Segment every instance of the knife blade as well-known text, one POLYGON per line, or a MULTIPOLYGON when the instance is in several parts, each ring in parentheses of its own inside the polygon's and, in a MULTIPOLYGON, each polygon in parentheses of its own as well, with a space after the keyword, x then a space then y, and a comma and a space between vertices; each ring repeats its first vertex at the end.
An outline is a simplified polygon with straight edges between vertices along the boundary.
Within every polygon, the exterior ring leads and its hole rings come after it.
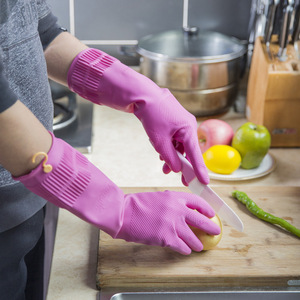
POLYGON ((182 173, 187 183, 189 188, 193 193, 198 195, 208 202, 219 216, 229 225, 242 232, 244 227, 242 222, 238 216, 212 189, 207 185, 202 184, 197 178, 195 174, 192 166, 188 160, 180 153, 178 152, 179 157, 182 165, 182 173))

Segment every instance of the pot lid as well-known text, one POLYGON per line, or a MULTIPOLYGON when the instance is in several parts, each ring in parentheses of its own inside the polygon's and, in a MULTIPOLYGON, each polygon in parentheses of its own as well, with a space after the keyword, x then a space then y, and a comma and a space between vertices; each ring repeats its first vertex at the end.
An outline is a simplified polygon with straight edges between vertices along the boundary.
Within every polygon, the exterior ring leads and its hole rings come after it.
POLYGON ((231 60, 241 56, 246 52, 246 48, 238 39, 224 35, 220 33, 209 31, 201 31, 194 27, 186 29, 168 31, 146 36, 138 41, 137 51, 140 55, 154 59, 172 61, 215 62, 231 60))

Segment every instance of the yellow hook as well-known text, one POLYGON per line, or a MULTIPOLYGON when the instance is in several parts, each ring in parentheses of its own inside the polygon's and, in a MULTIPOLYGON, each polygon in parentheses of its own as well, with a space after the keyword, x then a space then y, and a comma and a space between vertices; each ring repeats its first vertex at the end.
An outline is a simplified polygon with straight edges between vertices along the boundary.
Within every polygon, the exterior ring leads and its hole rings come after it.
POLYGON ((48 155, 44 152, 38 152, 35 154, 34 155, 32 159, 32 162, 35 163, 36 157, 39 155, 43 155, 45 158, 42 164, 43 168, 43 170, 45 173, 49 173, 51 172, 53 168, 52 169, 52 165, 48 164, 46 164, 48 160, 48 155))

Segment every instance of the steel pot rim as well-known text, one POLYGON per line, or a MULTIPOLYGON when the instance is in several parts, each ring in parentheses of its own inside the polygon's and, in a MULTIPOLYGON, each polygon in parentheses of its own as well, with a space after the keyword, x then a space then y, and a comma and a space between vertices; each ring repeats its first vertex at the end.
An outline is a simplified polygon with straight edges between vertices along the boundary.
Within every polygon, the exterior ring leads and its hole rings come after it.
MULTIPOLYGON (((239 51, 232 52, 224 54, 216 55, 194 56, 190 56, 176 57, 161 53, 148 50, 141 46, 144 41, 150 40, 157 35, 153 34, 143 37, 138 43, 136 50, 138 54, 142 56, 153 60, 160 61, 170 62, 191 63, 214 63, 227 62, 241 57, 245 54, 247 50, 245 46, 241 41, 236 38, 227 36, 216 32, 205 31, 201 33, 207 35, 211 34, 213 35, 217 35, 221 37, 225 37, 227 41, 231 41, 232 43, 240 46, 239 51)), ((173 30, 162 33, 166 34, 179 31, 173 30)))

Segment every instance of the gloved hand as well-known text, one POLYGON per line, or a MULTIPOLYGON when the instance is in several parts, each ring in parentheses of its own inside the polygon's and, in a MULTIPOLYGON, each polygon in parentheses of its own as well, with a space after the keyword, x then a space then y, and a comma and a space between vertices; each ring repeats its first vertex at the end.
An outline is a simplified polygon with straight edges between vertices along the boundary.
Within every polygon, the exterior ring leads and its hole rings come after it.
POLYGON ((20 181, 30 190, 56 205, 67 210, 111 235, 114 238, 120 238, 129 241, 170 248, 183 254, 189 254, 191 250, 202 251, 202 244, 188 226, 188 224, 200 228, 210 234, 220 234, 220 228, 208 218, 214 216, 214 211, 204 200, 193 194, 172 192, 168 191, 162 192, 131 194, 125 194, 98 169, 85 158, 82 154, 60 139, 55 138, 52 134, 52 145, 48 155, 48 161, 43 162, 28 174, 14 179, 20 181))
POLYGON ((208 184, 209 178, 198 143, 197 130, 197 123, 195 117, 183 108, 170 92, 168 89, 163 89, 157 86, 154 82, 118 61, 118 60, 99 50, 90 48, 81 52, 74 60, 68 72, 68 84, 70 89, 85 98, 97 104, 105 105, 122 111, 134 113, 142 123, 149 137, 150 141, 154 147, 166 164, 163 169, 166 174, 171 170, 178 173, 181 169, 181 163, 176 152, 178 150, 185 153, 193 166, 197 177, 203 184, 208 184))

